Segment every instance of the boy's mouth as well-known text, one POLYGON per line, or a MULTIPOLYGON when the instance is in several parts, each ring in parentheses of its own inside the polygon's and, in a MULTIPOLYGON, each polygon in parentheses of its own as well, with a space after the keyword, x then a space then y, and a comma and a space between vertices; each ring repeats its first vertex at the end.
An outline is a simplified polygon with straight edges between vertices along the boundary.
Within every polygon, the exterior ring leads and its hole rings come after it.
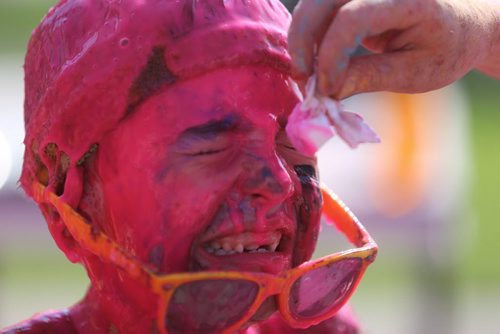
MULTIPOLYGON (((228 229, 215 234, 206 235, 196 242, 192 254, 193 257, 192 270, 219 270, 261 272, 273 274, 278 274, 290 268, 292 261, 294 233, 294 222, 287 218, 283 218, 266 222, 266 229, 257 231, 247 229, 244 231, 236 231, 228 229)), ((225 226, 230 226, 233 224, 229 224, 225 226)))
POLYGON ((216 256, 223 256, 246 253, 272 253, 277 251, 281 241, 282 241, 282 233, 278 231, 271 231, 273 232, 261 233, 246 232, 234 235, 213 239, 207 242, 203 246, 207 252, 216 256))

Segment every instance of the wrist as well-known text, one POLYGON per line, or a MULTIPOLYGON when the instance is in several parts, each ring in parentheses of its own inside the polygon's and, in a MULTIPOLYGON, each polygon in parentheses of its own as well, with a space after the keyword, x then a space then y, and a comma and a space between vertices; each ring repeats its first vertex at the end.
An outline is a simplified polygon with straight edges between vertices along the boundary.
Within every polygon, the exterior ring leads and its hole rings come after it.
POLYGON ((484 47, 483 57, 480 58, 478 64, 474 67, 478 70, 493 77, 500 79, 500 0, 485 0, 480 2, 482 12, 486 18, 484 24, 485 34, 485 38, 487 42, 484 47))

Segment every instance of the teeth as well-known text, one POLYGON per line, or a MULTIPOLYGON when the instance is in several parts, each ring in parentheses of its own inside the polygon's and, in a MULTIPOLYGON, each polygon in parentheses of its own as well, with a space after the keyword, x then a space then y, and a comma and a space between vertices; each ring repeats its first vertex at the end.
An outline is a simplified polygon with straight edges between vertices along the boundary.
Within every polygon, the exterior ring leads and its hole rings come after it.
POLYGON ((223 249, 219 249, 215 250, 212 248, 206 248, 207 252, 214 254, 218 256, 229 255, 235 254, 238 253, 234 250, 229 250, 227 251, 223 249))
POLYGON ((245 249, 245 250, 249 251, 253 251, 258 249, 260 247, 257 245, 248 245, 250 246, 246 246, 245 249))
POLYGON ((270 245, 268 249, 269 249, 270 252, 275 252, 279 244, 279 240, 276 241, 270 245))
POLYGON ((235 251, 238 253, 242 253, 244 249, 244 247, 241 243, 237 245, 236 246, 235 251))
POLYGON ((266 217, 271 217, 280 210, 282 209, 283 205, 284 204, 279 204, 272 208, 267 212, 266 217))
POLYGON ((240 254, 245 252, 252 253, 256 253, 275 252, 281 240, 281 233, 277 232, 266 234, 258 234, 247 232, 238 235, 222 238, 205 245, 206 252, 220 256, 235 254, 240 254), (254 240, 261 240, 262 244, 256 244, 254 240))
POLYGON ((224 255, 228 255, 226 251, 222 249, 219 249, 215 251, 215 255, 220 256, 224 255))

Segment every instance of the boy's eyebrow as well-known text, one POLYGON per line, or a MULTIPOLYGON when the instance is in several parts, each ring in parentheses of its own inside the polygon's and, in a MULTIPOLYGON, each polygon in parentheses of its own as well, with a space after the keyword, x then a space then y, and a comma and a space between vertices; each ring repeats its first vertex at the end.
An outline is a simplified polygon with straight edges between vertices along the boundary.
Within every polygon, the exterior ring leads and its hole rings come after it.
POLYGON ((224 133, 230 132, 237 128, 239 124, 239 119, 236 115, 232 114, 218 120, 212 120, 206 123, 189 128, 185 130, 180 134, 179 139, 183 139, 189 137, 193 137, 203 139, 210 139, 224 133))

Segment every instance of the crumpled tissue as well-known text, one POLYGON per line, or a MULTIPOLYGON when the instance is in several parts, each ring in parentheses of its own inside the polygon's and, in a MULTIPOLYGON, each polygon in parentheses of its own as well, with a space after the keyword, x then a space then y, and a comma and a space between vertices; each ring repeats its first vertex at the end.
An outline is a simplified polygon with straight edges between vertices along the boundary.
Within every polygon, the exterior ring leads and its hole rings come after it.
POLYGON ((304 100, 296 106, 289 117, 286 131, 291 142, 298 151, 307 156, 312 156, 318 151, 320 147, 336 134, 348 144, 351 148, 355 148, 362 143, 379 143, 380 139, 373 129, 369 125, 365 123, 362 117, 357 114, 345 111, 339 101, 334 100, 329 97, 321 96, 316 90, 316 75, 312 75, 309 79, 306 85, 304 100))

